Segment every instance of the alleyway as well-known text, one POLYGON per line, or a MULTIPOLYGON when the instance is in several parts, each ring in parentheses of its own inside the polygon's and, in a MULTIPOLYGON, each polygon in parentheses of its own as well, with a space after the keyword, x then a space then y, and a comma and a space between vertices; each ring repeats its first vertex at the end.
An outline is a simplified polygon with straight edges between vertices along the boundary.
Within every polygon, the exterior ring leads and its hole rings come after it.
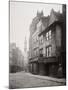
POLYGON ((64 83, 53 81, 45 79, 38 78, 33 75, 30 74, 22 71, 23 72, 12 73, 11 72, 9 76, 10 76, 9 80, 10 78, 9 85, 10 83, 10 88, 19 88, 32 87, 40 87, 44 86, 42 87, 53 86, 59 86, 64 85, 64 83))

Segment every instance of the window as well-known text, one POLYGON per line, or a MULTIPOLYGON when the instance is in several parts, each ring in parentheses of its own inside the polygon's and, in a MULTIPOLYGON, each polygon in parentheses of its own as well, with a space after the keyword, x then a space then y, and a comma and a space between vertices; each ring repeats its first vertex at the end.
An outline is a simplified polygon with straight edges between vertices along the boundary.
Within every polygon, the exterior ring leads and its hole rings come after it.
POLYGON ((38 56, 39 53, 38 48, 36 49, 34 49, 34 56, 38 56))
POLYGON ((46 35, 46 40, 52 39, 51 38, 51 30, 47 32, 46 35))
POLYGON ((46 48, 46 55, 48 58, 48 48, 46 48))
POLYGON ((43 43, 43 35, 41 38, 41 43, 43 43))
POLYGON ((52 47, 50 45, 49 50, 49 56, 51 56, 51 51, 52 47))
POLYGON ((37 54, 36 54, 38 57, 39 53, 38 48, 37 50, 37 54))
POLYGON ((51 56, 52 47, 51 46, 47 46, 49 47, 46 47, 46 56, 49 57, 51 56))
POLYGON ((42 44, 43 44, 43 36, 41 36, 40 39, 39 43, 42 44))
POLYGON ((48 31, 46 34, 46 38, 48 41, 48 31))
POLYGON ((36 51, 34 49, 34 57, 36 55, 36 51))
POLYGON ((51 29, 49 32, 49 39, 51 39, 51 29))
POLYGON ((40 49, 40 55, 43 55, 43 49, 44 48, 40 49))

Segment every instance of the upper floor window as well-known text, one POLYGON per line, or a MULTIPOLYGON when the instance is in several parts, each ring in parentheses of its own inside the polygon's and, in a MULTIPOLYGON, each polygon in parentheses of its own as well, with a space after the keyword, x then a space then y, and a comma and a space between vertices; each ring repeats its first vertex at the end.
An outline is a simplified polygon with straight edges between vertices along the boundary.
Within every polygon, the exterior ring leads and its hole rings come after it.
POLYGON ((51 39, 51 29, 49 32, 49 39, 51 39))
POLYGON ((43 54, 43 48, 39 50, 40 56, 44 55, 43 54))
POLYGON ((53 47, 49 46, 47 47, 46 48, 46 56, 49 57, 51 56, 52 48, 53 47))
POLYGON ((34 50, 34 56, 38 56, 39 55, 39 51, 38 48, 34 50))
POLYGON ((46 40, 48 40, 48 31, 46 34, 46 40))
POLYGON ((41 36, 40 39, 39 43, 42 44, 43 44, 43 36, 41 36))
POLYGON ((51 38, 51 30, 49 30, 46 34, 46 40, 52 39, 51 38))
POLYGON ((34 50, 34 56, 36 56, 36 50, 34 50))
POLYGON ((36 52, 37 51, 36 55, 38 56, 39 54, 39 50, 37 48, 36 52))

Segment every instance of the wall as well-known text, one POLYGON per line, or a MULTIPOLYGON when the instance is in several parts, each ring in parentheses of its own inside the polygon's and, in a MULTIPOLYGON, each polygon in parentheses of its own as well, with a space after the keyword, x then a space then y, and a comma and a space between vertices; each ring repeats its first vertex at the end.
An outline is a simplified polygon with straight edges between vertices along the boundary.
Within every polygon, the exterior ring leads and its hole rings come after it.
POLYGON ((58 73, 58 64, 49 64, 49 76, 53 76, 56 77, 58 73))
POLYGON ((46 57, 46 47, 50 45, 52 46, 52 51, 51 55, 54 56, 56 56, 56 49, 55 36, 56 33, 55 32, 55 27, 52 27, 51 29, 52 35, 50 40, 46 40, 46 32, 44 35, 44 41, 43 46, 44 50, 44 54, 46 57))
POLYGON ((61 29, 60 25, 56 25, 56 51, 57 55, 59 55, 61 51, 61 29))

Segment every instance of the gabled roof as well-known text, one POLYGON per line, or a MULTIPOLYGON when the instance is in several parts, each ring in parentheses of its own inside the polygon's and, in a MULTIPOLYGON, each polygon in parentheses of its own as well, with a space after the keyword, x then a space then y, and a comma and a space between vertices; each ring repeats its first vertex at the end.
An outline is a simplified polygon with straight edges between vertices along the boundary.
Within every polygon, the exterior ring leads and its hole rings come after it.
MULTIPOLYGON (((54 23, 58 21, 61 22, 63 21, 63 15, 59 12, 57 12, 52 9, 50 15, 48 16, 42 16, 44 15, 40 16, 37 16, 34 18, 33 19, 30 27, 32 31, 33 34, 36 30, 37 23, 41 20, 45 31, 46 29, 46 28, 50 26, 54 23)), ((43 30, 42 29, 42 31, 43 31, 43 30)))
POLYGON ((36 26, 39 21, 39 17, 35 16, 37 17, 33 18, 32 22, 30 26, 30 27, 32 31, 33 34, 36 30, 36 26))
POLYGON ((39 35, 41 35, 43 31, 44 33, 50 26, 56 22, 63 22, 63 15, 59 12, 55 12, 52 8, 50 15, 51 16, 43 17, 42 18, 42 23, 45 27, 45 28, 42 32, 41 31, 39 35))
POLYGON ((49 16, 45 17, 46 16, 42 17, 41 18, 42 23, 45 28, 45 30, 48 26, 49 20, 49 16))
POLYGON ((49 25, 47 26, 49 26, 55 22, 58 21, 62 22, 63 21, 63 17, 61 13, 60 12, 56 12, 52 9, 50 14, 49 25))

